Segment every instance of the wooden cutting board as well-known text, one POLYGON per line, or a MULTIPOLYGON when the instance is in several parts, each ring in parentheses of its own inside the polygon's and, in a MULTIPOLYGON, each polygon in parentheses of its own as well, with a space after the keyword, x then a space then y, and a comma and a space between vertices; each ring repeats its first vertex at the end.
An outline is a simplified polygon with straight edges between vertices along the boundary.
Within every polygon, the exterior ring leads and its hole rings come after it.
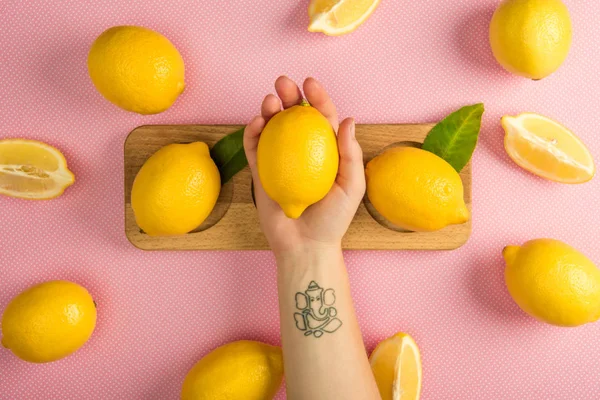
MULTIPOLYGON (((251 192, 251 177, 248 166, 223 186, 219 199, 210 217, 194 232, 180 236, 153 237, 141 232, 135 221, 130 199, 132 184, 137 173, 147 158, 163 146, 172 143, 187 143, 200 140, 211 146, 224 136, 237 130, 241 126, 223 125, 157 125, 138 127, 129 134, 124 147, 125 189, 125 226, 126 236, 133 245, 144 250, 234 250, 269 249, 268 244, 261 231, 251 192)), ((450 226, 436 232, 406 232, 391 225, 381 218, 365 197, 343 241, 343 249, 392 250, 400 249, 421 250, 444 250, 458 248, 468 240, 471 230, 471 222, 450 226)), ((419 146, 434 124, 415 124, 411 125, 357 125, 356 136, 363 149, 365 164, 385 149, 398 145, 419 146)), ((462 169, 461 176, 465 188, 464 196, 467 207, 471 210, 471 164, 462 169)))

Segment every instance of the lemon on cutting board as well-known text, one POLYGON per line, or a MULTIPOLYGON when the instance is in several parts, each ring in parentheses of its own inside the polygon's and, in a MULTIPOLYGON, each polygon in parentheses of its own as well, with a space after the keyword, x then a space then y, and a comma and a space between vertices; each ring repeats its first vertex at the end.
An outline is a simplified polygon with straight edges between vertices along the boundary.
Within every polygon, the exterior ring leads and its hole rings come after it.
POLYGON ((88 68, 91 79, 97 90, 108 100, 123 109, 141 114, 155 114, 167 110, 184 90, 184 62, 179 52, 169 40, 159 33, 143 27, 135 26, 116 26, 106 30, 94 41, 88 56, 88 68))
POLYGON ((283 361, 281 348, 258 342, 243 340, 227 344, 214 350, 201 359, 189 372, 185 378, 182 389, 181 400, 270 400, 275 396, 282 382, 283 376, 283 361))
POLYGON ((390 222, 402 228, 413 231, 433 231, 441 229, 450 224, 460 224, 469 220, 469 212, 464 201, 464 190, 460 176, 448 162, 433 153, 413 147, 394 147, 383 152, 368 163, 366 169, 367 192, 368 198, 377 211, 390 222))
POLYGON ((280 112, 270 119, 260 136, 257 152, 257 161, 258 173, 262 184, 269 197, 278 203, 289 218, 299 218, 306 208, 325 197, 334 183, 338 171, 339 159, 336 135, 330 123, 320 112, 305 101, 301 105, 297 105, 280 112))
POLYGON ((600 271, 590 259, 572 247, 560 241, 551 239, 535 239, 527 242, 521 246, 508 246, 504 248, 503 255, 506 262, 505 279, 509 293, 522 310, 535 318, 553 325, 573 327, 596 321, 600 318, 600 271))
POLYGON ((502 125, 505 131, 504 147, 509 157, 518 165, 530 172, 546 179, 558 182, 571 184, 584 183, 592 179, 595 173, 595 167, 593 159, 589 151, 580 139, 564 126, 551 119, 535 113, 523 113, 515 117, 506 115, 502 119, 502 125))
POLYGON ((572 37, 572 30, 571 21, 567 7, 561 0, 505 0, 500 3, 493 16, 490 24, 489 35, 491 47, 496 60, 508 71, 514 74, 536 80, 542 79, 557 70, 564 62, 570 49, 572 37))
POLYGON ((133 184, 131 196, 131 203, 137 224, 145 233, 152 236, 185 234, 197 228, 209 215, 213 209, 219 196, 221 185, 219 172, 210 155, 208 146, 201 141, 188 144, 171 144, 162 148, 155 153, 145 162, 136 176, 133 184))
POLYGON ((369 358, 371 366, 382 400, 418 400, 420 397, 422 378, 422 371, 420 353, 417 345, 412 337, 405 333, 400 332, 389 338, 379 343, 369 358))
POLYGON ((353 31, 366 21, 369 16, 373 13, 379 4, 379 0, 311 0, 308 11, 310 22, 308 30, 311 32, 322 32, 327 35, 334 36, 344 35, 353 31))
POLYGON ((10 350, 18 357, 23 360, 35 363, 42 363, 54 361, 65 357, 73 353, 85 344, 93 333, 96 323, 96 305, 88 291, 78 284, 67 281, 49 281, 32 287, 24 291, 11 300, 4 312, 2 318, 2 345, 10 350))
POLYGON ((25 199, 42 200, 53 199, 63 194, 64 190, 75 182, 75 177, 68 167, 64 155, 57 149, 45 143, 33 140, 19 139, 5 139, 0 141, 0 194, 25 199))

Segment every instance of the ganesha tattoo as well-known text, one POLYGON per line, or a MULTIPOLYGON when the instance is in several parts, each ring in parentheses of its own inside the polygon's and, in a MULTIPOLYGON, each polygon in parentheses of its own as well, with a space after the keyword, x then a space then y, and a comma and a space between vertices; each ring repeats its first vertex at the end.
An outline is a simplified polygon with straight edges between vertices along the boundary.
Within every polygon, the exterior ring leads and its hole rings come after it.
POLYGON ((316 338, 320 337, 325 333, 333 333, 341 327, 342 323, 337 317, 337 312, 336 308, 332 307, 336 299, 334 289, 323 290, 315 281, 311 281, 307 289, 303 292, 297 292, 295 299, 297 308, 301 311, 294 313, 296 326, 299 330, 304 332, 304 336, 308 336, 312 335, 316 338))

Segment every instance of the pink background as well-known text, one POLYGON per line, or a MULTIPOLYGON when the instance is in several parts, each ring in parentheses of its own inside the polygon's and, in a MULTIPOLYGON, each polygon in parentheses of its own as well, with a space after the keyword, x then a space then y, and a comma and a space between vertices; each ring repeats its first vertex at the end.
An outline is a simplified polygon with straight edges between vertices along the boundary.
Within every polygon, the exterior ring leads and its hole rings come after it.
POLYGON ((71 357, 46 365, 27 364, 0 349, 0 399, 176 399, 186 372, 208 351, 231 340, 250 339, 279 344, 279 333, 274 260, 270 252, 177 252, 147 253, 135 249, 125 238, 123 216, 123 141, 130 130, 144 124, 245 123, 255 114, 277 75, 287 74, 297 81, 315 75, 329 89, 342 117, 355 116, 359 123, 433 122, 462 105, 483 101, 487 110, 474 164, 473 236, 463 248, 450 252, 346 252, 356 307, 368 349, 399 330, 413 334, 423 354, 423 399, 597 399, 600 395, 600 323, 569 330, 541 324, 521 313, 504 287, 501 248, 537 237, 554 237, 568 242, 600 262, 599 178, 578 187, 545 182, 515 167, 504 153, 499 117, 528 110, 558 119, 578 134, 600 161, 599 118, 600 4, 595 0, 567 0, 574 26, 574 40, 570 56, 558 73, 537 83, 509 75, 496 65, 487 43, 487 27, 497 0, 458 0, 384 1, 366 24, 349 36, 333 38, 307 33, 307 1, 237 0, 34 1, 6 0, 0 4, 0 138, 21 137, 44 140, 63 150, 78 181, 60 199, 42 203, 0 197, 0 311, 20 290, 40 281, 60 278, 78 281, 90 290, 100 307, 96 332, 87 345, 71 357), (92 42, 105 28, 121 24, 140 24, 163 32, 180 50, 186 63, 186 90, 171 110, 156 116, 141 116, 115 108, 95 91, 87 75, 86 56, 92 42))

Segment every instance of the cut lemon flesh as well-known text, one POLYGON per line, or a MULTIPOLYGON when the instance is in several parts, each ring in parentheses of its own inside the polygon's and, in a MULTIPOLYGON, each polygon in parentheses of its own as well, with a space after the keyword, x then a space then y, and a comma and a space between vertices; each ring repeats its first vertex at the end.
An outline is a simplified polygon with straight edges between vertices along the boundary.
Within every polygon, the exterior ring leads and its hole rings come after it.
POLYGON ((420 396, 422 376, 422 372, 420 354, 417 346, 413 339, 408 334, 402 333, 397 334, 381 342, 375 349, 370 357, 370 363, 382 400, 418 400, 420 396))
POLYGON ((0 193, 8 196, 29 199, 50 199, 61 195, 66 188, 74 183, 74 175, 68 168, 63 154, 55 148, 47 144, 37 141, 21 139, 6 139, 0 141, 0 193))
POLYGON ((379 4, 379 0, 312 0, 309 5, 308 13, 309 13, 310 22, 308 30, 312 32, 321 32, 333 36, 342 35, 353 31, 369 17, 379 4))
POLYGON ((592 156, 580 139, 564 126, 546 117, 532 113, 524 113, 515 117, 507 116, 502 117, 502 125, 505 131, 504 147, 507 153, 514 162, 528 171, 546 179, 563 183, 583 183, 592 179, 595 173, 595 168, 592 156))

